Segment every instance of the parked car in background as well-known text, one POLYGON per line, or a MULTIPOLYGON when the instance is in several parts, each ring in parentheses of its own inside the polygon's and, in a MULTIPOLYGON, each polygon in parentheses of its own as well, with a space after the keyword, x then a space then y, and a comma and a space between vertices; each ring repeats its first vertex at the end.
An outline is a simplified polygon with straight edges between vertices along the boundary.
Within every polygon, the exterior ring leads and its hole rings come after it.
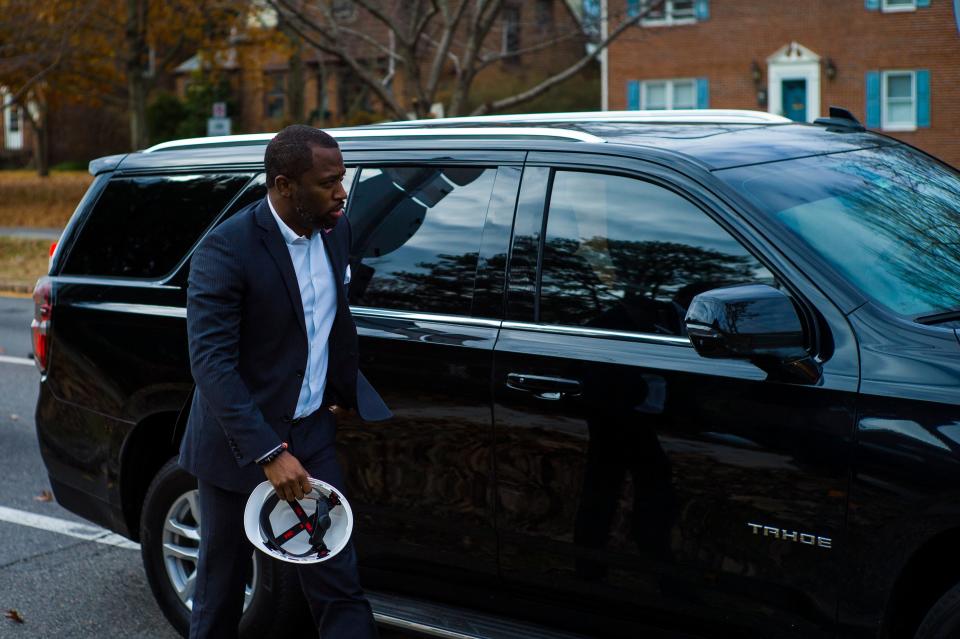
MULTIPOLYGON (((353 240, 349 294, 361 342, 361 367, 396 415, 381 425, 342 419, 338 437, 364 580, 381 623, 444 637, 636 636, 946 638, 960 629, 960 182, 958 171, 901 142, 864 130, 849 113, 835 109, 830 118, 809 126, 762 113, 734 111, 638 112, 464 118, 331 130, 343 147, 353 240)), ((145 569, 160 606, 178 631, 186 628, 200 534, 194 480, 174 463, 192 390, 184 319, 187 275, 192 250, 207 231, 266 193, 262 167, 267 135, 179 141, 90 163, 96 178, 67 227, 46 276, 36 287, 35 356, 42 373, 35 424, 56 499, 66 508, 141 543, 145 569)), ((294 574, 257 553, 244 613, 244 636, 277 636, 305 620, 294 574)))

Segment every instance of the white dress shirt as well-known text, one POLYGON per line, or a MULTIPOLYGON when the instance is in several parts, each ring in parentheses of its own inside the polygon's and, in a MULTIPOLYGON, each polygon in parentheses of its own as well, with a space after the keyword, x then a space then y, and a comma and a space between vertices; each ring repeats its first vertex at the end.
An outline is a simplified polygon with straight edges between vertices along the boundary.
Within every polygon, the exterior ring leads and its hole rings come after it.
POLYGON ((336 281, 322 237, 323 230, 315 230, 310 237, 300 236, 281 220, 268 196, 268 205, 287 246, 295 271, 303 307, 308 349, 307 365, 293 418, 305 417, 321 407, 324 394, 328 365, 329 344, 328 339, 335 316, 337 300, 336 281))

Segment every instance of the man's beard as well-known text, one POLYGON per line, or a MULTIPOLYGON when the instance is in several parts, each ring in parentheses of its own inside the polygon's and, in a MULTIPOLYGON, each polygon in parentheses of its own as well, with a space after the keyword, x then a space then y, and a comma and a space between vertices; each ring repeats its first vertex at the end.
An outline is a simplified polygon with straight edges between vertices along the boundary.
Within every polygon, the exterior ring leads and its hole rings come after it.
POLYGON ((322 214, 311 210, 303 205, 299 192, 295 197, 295 212, 298 218, 305 227, 312 230, 322 230, 324 227, 322 214))

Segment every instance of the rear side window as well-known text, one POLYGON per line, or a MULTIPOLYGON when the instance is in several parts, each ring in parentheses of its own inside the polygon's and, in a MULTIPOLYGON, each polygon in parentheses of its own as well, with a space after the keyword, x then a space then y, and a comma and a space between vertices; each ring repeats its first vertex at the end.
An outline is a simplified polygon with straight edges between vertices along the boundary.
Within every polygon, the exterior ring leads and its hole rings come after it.
POLYGON ((710 217, 685 198, 661 186, 628 177, 581 172, 556 171, 552 185, 543 255, 540 303, 540 322, 677 336, 685 335, 683 319, 690 301, 697 294, 713 288, 742 283, 775 283, 771 273, 710 217))
POLYGON ((380 308, 465 315, 470 313, 482 231, 496 173, 496 168, 412 166, 405 167, 363 168, 348 209, 353 235, 350 299, 352 304, 380 308))
POLYGON ((80 235, 70 252, 62 273, 70 275, 90 275, 147 279, 159 278, 169 273, 252 175, 246 174, 203 174, 195 175, 118 177, 111 180, 83 225, 80 235))

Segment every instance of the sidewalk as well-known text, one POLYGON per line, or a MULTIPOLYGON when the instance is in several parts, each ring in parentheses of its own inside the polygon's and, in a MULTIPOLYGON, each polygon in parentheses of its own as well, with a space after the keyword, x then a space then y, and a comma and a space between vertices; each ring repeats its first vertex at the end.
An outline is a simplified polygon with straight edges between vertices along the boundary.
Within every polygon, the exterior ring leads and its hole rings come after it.
POLYGON ((16 237, 26 239, 48 239, 52 241, 58 240, 62 233, 62 229, 41 228, 19 227, 0 227, 0 236, 16 237))

